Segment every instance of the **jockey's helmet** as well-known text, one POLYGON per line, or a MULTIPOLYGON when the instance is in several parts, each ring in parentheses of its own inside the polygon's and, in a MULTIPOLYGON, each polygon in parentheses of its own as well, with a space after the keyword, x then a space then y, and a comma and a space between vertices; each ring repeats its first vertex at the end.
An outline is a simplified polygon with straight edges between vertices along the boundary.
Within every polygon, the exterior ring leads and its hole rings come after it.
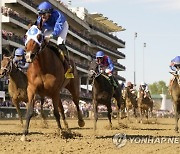
POLYGON ((24 50, 21 48, 17 48, 15 51, 15 56, 23 56, 24 54, 24 50))
POLYGON ((98 51, 96 54, 96 58, 99 58, 104 57, 104 52, 102 51, 98 51))
POLYGON ((39 14, 51 13, 53 10, 51 3, 50 3, 46 1, 45 1, 41 3, 40 3, 37 9, 37 10, 39 14))
POLYGON ((145 82, 141 82, 141 86, 146 86, 146 83, 145 82))
POLYGON ((133 84, 129 81, 128 83, 127 81, 127 87, 131 87, 132 85, 133 84))

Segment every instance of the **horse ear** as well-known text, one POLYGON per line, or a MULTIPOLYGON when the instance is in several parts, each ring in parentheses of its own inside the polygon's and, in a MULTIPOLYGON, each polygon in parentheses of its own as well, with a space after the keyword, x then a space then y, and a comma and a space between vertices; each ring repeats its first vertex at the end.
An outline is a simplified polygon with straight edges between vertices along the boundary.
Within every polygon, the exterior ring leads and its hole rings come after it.
POLYGON ((32 23, 28 24, 28 29, 30 29, 32 25, 32 23))

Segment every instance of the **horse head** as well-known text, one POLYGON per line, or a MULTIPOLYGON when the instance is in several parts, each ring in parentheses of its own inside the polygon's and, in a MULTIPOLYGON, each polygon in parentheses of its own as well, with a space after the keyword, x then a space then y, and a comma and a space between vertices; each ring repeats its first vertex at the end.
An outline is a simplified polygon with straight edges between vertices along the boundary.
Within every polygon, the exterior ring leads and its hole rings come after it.
POLYGON ((7 75, 11 72, 13 63, 13 56, 7 56, 3 55, 3 58, 1 62, 0 77, 1 78, 7 75))
POLYGON ((100 71, 100 67, 96 61, 97 60, 94 60, 90 63, 89 68, 88 75, 89 79, 93 79, 99 76, 101 73, 99 73, 100 71))
POLYGON ((27 62, 31 63, 34 59, 38 53, 40 53, 43 49, 45 43, 44 38, 44 36, 41 30, 35 25, 31 26, 30 29, 26 32, 25 39, 26 37, 25 46, 25 50, 26 54, 25 59, 26 57, 26 62, 27 62))
POLYGON ((179 85, 180 87, 180 69, 177 69, 179 70, 175 73, 176 72, 170 72, 174 77, 177 81, 177 82, 179 85))

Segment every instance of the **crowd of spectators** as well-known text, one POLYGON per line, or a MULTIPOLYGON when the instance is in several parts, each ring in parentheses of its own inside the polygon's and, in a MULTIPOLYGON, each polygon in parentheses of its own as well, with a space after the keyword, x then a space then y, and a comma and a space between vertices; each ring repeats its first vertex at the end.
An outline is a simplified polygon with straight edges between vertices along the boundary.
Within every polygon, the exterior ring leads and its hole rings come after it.
MULTIPOLYGON (((77 111, 76 106, 72 100, 73 99, 63 99, 61 100, 63 105, 65 116, 69 118, 77 118, 77 111)), ((88 118, 90 117, 90 113, 94 112, 93 111, 93 106, 91 102, 87 102, 80 100, 79 103, 79 107, 82 112, 83 117, 88 118)), ((49 117, 54 116, 53 113, 53 106, 52 99, 45 97, 43 105, 43 109, 48 110, 49 110, 49 117)), ((37 115, 40 115, 41 111, 41 101, 38 99, 37 99, 34 106, 34 110, 37 115)), ((14 107, 13 103, 9 100, 5 100, 7 101, 3 101, 0 103, 0 107, 14 107)), ((107 112, 107 107, 103 105, 99 105, 98 108, 98 113, 105 112, 107 112)), ((24 102, 20 102, 20 107, 26 107, 26 103, 24 102)), ((112 110, 115 111, 116 109, 114 105, 112 103, 112 110)))
POLYGON ((26 17, 21 15, 16 11, 12 10, 12 9, 5 6, 3 6, 2 8, 1 6, 1 11, 3 15, 8 16, 16 20, 17 20, 22 23, 26 25, 27 25, 33 21, 30 20, 26 17))

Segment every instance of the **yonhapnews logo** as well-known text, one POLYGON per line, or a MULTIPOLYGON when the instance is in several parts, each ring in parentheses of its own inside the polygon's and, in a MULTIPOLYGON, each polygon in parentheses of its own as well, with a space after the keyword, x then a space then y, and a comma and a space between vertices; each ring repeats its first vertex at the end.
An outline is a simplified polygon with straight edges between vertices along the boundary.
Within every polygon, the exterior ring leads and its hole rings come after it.
POLYGON ((127 136, 125 133, 117 133, 119 134, 115 134, 113 138, 113 142, 116 146, 117 147, 119 148, 125 146, 128 141, 131 143, 140 144, 161 144, 165 143, 172 144, 179 144, 180 142, 180 138, 175 136, 170 136, 172 137, 166 136, 168 137, 164 136, 159 136, 155 137, 151 136, 133 136, 135 137, 128 136, 128 139, 127 136))

